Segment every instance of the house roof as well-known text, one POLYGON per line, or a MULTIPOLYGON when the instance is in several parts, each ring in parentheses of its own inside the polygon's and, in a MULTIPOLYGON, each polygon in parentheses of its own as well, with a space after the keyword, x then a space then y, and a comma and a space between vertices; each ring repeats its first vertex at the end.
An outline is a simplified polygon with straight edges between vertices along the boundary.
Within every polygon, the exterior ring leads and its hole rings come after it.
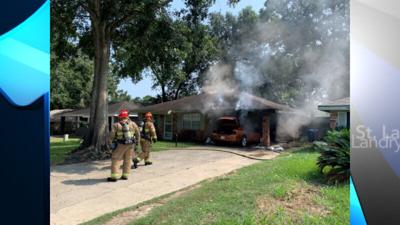
POLYGON ((263 98, 252 95, 248 93, 243 93, 239 94, 231 92, 222 93, 203 93, 196 95, 180 98, 182 99, 175 100, 153 105, 143 107, 135 109, 134 111, 140 113, 147 112, 151 112, 157 114, 164 114, 170 111, 177 112, 203 112, 203 113, 214 110, 237 110, 241 109, 252 110, 263 110, 267 109, 280 110, 289 110, 291 109, 287 106, 270 101, 263 98))
POLYGON ((347 98, 343 98, 329 101, 329 102, 319 105, 318 108, 319 110, 328 112, 333 111, 349 111, 350 109, 350 97, 345 97, 347 98))
MULTIPOLYGON (((137 116, 137 114, 133 113, 137 108, 141 107, 141 105, 134 103, 126 101, 124 101, 122 102, 112 103, 108 105, 108 116, 114 116, 118 115, 120 110, 123 109, 127 109, 130 113, 131 116, 137 116)), ((83 109, 72 111, 73 112, 62 113, 62 116, 70 117, 72 116, 76 116, 89 117, 90 115, 90 108, 85 108, 87 109, 83 109)))

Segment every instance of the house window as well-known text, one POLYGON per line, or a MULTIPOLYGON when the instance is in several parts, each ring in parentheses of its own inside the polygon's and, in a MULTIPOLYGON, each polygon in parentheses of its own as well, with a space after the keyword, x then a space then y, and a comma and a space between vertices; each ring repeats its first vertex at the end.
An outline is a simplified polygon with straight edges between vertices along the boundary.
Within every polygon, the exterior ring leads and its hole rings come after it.
POLYGON ((200 119, 201 117, 199 113, 189 113, 187 114, 183 114, 183 129, 190 130, 199 130, 200 128, 200 119))
POLYGON ((338 114, 337 123, 337 127, 341 127, 342 128, 347 127, 347 120, 348 120, 347 116, 347 112, 339 112, 338 114))

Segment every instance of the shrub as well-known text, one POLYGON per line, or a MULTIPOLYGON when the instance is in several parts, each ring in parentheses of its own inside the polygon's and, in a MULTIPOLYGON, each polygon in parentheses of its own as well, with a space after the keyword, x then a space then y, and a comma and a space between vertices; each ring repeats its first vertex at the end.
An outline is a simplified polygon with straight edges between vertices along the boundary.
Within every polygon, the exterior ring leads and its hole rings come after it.
POLYGON ((318 159, 317 164, 320 170, 327 178, 329 182, 341 182, 348 181, 350 176, 350 131, 347 129, 343 129, 338 131, 336 130, 328 131, 327 135, 324 137, 324 141, 328 144, 324 145, 313 146, 321 152, 321 154, 318 159))

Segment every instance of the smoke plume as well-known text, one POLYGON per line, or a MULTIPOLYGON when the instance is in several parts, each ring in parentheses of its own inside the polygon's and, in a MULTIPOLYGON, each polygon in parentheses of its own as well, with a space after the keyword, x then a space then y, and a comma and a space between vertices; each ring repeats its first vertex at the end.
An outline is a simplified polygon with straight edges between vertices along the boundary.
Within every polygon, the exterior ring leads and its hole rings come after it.
POLYGON ((274 1, 268 3, 270 8, 266 8, 276 19, 260 19, 250 32, 251 35, 244 34, 240 36, 240 40, 228 51, 232 56, 233 62, 219 62, 212 66, 207 73, 202 91, 210 94, 204 107, 204 112, 217 112, 227 104, 227 96, 235 96, 235 110, 245 110, 251 108, 252 104, 244 93, 248 93, 281 103, 287 104, 296 110, 295 112, 278 114, 277 129, 277 135, 298 138, 300 128, 310 123, 318 105, 328 100, 348 96, 349 92, 349 41, 348 2, 336 3, 326 0, 312 3, 313 11, 308 14, 297 14, 302 1, 274 1), (283 11, 290 11, 294 16, 303 15, 298 22, 295 17, 291 23, 283 19, 283 11), (311 32, 315 34, 312 39, 307 34, 311 32))

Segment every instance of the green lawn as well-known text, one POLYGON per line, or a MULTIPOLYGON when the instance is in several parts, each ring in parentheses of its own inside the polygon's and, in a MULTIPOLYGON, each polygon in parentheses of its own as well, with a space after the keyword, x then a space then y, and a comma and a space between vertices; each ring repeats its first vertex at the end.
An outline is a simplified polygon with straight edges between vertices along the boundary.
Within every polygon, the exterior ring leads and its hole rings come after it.
POLYGON ((63 138, 51 137, 50 140, 50 161, 52 165, 58 164, 62 163, 67 155, 73 150, 79 147, 81 140, 77 138, 71 138, 67 141, 65 142, 64 143, 63 138))
MULTIPOLYGON (((79 147, 81 140, 77 138, 70 138, 69 141, 65 142, 64 143, 63 138, 55 137, 51 137, 50 140, 50 160, 52 165, 54 165, 62 163, 67 155, 73 150, 79 147)), ((154 144, 153 145, 153 149, 152 147, 153 152, 167 150, 172 148, 176 148, 174 142, 166 141, 159 141, 154 144)), ((185 142, 179 142, 177 146, 177 148, 183 148, 192 146, 196 145, 195 143, 185 142)))
MULTIPOLYGON (((326 185, 317 170, 316 161, 318 153, 302 150, 288 155, 284 155, 273 160, 258 163, 241 169, 230 175, 203 182, 200 187, 188 192, 168 201, 163 205, 152 209, 148 215, 130 223, 131 225, 142 224, 271 224, 349 224, 349 184, 335 185, 326 185)), ((133 207, 109 214, 91 221, 85 224, 102 224, 121 212, 138 208, 134 205, 133 207)), ((161 201, 157 199, 146 203, 161 201)))
POLYGON ((157 141, 156 143, 152 145, 152 151, 154 152, 167 150, 173 148, 184 148, 193 146, 198 145, 198 144, 190 142, 178 142, 177 147, 176 146, 175 142, 169 141, 157 141))

